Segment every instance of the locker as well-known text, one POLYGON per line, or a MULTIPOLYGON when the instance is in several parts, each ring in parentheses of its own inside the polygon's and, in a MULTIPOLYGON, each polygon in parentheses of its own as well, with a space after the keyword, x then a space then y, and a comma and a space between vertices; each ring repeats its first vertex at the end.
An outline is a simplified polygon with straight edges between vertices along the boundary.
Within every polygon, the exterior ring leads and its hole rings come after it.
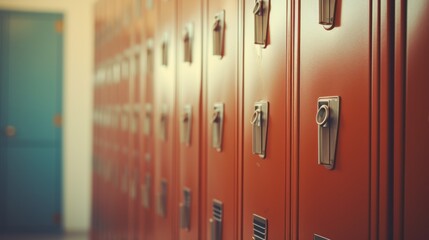
MULTIPOLYGON (((428 219, 429 209, 427 205, 429 198, 429 192, 427 188, 428 178, 426 171, 428 165, 427 160, 429 156, 427 149, 427 144, 429 141, 429 105, 426 98, 429 85, 427 80, 429 76, 426 57, 428 51, 427 42, 429 39, 429 32, 427 26, 428 21, 429 5, 427 1, 401 1, 404 12, 406 8, 406 15, 402 15, 402 20, 406 17, 406 27, 405 42, 401 42, 405 45, 404 65, 397 66, 405 70, 405 75, 398 75, 398 77, 405 76, 405 85, 402 81, 405 95, 405 113, 397 116, 403 119, 399 124, 405 124, 404 132, 405 136, 404 158, 399 169, 402 171, 396 177, 400 178, 403 173, 403 181, 399 186, 404 197, 396 200, 403 201, 403 208, 400 210, 403 215, 402 226, 398 227, 404 231, 398 235, 395 235, 395 239, 422 239, 426 237, 428 233, 428 219)), ((401 108, 401 102, 399 102, 396 109, 401 108)))
POLYGON ((155 205, 154 188, 154 160, 155 156, 154 145, 155 137, 154 130, 154 123, 155 119, 154 112, 154 69, 155 65, 154 60, 154 37, 157 15, 157 3, 154 1, 144 1, 144 4, 142 4, 144 21, 143 22, 144 26, 142 35, 143 39, 141 44, 142 52, 141 56, 142 58, 141 73, 143 78, 141 88, 142 93, 141 124, 141 129, 140 133, 142 141, 141 150, 140 180, 141 200, 139 204, 140 209, 139 214, 139 232, 141 239, 155 239, 154 232, 155 205))
POLYGON ((385 210, 388 206, 386 200, 388 184, 386 180, 387 164, 387 133, 382 131, 389 128, 388 116, 389 76, 389 65, 388 18, 390 11, 385 2, 375 4, 367 1, 322 1, 318 4, 303 1, 300 6, 299 53, 299 76, 296 83, 298 94, 296 117, 299 131, 295 137, 298 159, 295 163, 297 170, 294 177, 296 183, 297 205, 293 205, 297 212, 296 225, 298 231, 294 236, 300 239, 388 239, 386 234, 388 230, 385 210), (323 9, 336 9, 328 19, 333 20, 330 24, 324 21, 325 17, 323 9))
POLYGON ((176 90, 176 16, 177 3, 173 0, 157 2, 157 10, 158 12, 154 44, 155 60, 154 58, 155 66, 154 86, 155 90, 154 103, 155 152, 154 161, 154 180, 153 184, 155 193, 154 205, 155 209, 154 228, 154 239, 172 239, 178 236, 178 204, 176 192, 178 188, 178 182, 176 177, 177 169, 175 146, 175 140, 177 135, 176 110, 175 106, 176 102, 175 94, 176 90))
POLYGON ((130 116, 129 129, 130 135, 129 164, 129 184, 128 199, 129 197, 128 206, 128 238, 133 239, 137 239, 138 219, 138 203, 140 200, 140 195, 138 186, 139 174, 140 146, 141 142, 140 128, 141 117, 140 110, 140 98, 141 100, 140 91, 140 45, 134 45, 131 52, 130 61, 130 104, 131 102, 130 111, 130 116))
POLYGON ((178 17, 176 50, 177 72, 177 96, 176 101, 177 107, 176 122, 179 133, 175 139, 177 152, 178 182, 177 194, 179 202, 175 207, 179 209, 179 226, 180 230, 178 239, 201 239, 200 232, 200 174, 201 170, 200 151, 201 147, 200 140, 201 105, 202 47, 202 2, 198 0, 180 0, 177 5, 178 17))
POLYGON ((243 104, 243 164, 243 201, 242 205, 243 211, 243 239, 285 239, 286 235, 286 183, 287 171, 286 164, 288 160, 286 150, 288 133, 286 127, 286 101, 289 94, 287 87, 286 56, 291 53, 286 51, 286 29, 287 18, 286 7, 287 1, 265 0, 261 1, 251 1, 243 7, 244 23, 243 104))
POLYGON ((234 16, 238 15, 238 1, 222 1, 210 0, 207 4, 207 12, 205 30, 205 49, 207 57, 204 94, 206 99, 204 109, 204 142, 205 154, 206 196, 202 203, 205 214, 201 227, 205 229, 205 239, 221 240, 232 239, 239 239, 240 228, 238 211, 239 205, 239 157, 240 148, 238 136, 239 117, 238 113, 240 108, 238 104, 239 88, 238 46, 237 41, 239 30, 238 19, 234 16))

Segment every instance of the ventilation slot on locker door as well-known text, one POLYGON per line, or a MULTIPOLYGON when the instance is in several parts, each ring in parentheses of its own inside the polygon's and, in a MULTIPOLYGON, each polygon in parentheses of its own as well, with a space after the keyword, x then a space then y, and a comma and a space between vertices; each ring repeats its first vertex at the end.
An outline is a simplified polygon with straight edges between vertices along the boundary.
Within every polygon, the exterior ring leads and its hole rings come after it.
POLYGON ((149 136, 151 131, 151 127, 152 109, 152 105, 148 103, 146 103, 145 106, 145 110, 143 126, 143 132, 145 136, 149 136))
POLYGON ((157 209, 158 215, 162 217, 166 217, 167 213, 167 194, 168 190, 167 186, 167 182, 164 178, 161 182, 160 186, 161 188, 160 192, 158 194, 157 209))
POLYGON ((190 228, 190 222, 191 202, 191 190, 187 188, 186 187, 183 191, 183 194, 184 198, 183 203, 180 204, 180 226, 182 229, 186 229, 189 230, 190 228))
POLYGON ((256 240, 266 240, 267 238, 267 219, 266 219, 255 214, 253 214, 253 239, 256 240))
POLYGON ((223 203, 217 200, 213 200, 213 215, 211 219, 210 218, 211 236, 211 240, 221 240, 222 238, 222 227, 223 207, 223 203))

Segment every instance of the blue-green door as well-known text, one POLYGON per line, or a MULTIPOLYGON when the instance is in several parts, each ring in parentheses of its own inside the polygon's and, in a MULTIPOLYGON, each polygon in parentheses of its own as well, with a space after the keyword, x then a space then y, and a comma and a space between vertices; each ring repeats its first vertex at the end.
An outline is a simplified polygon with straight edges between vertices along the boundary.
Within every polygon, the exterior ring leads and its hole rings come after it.
POLYGON ((4 232, 47 231, 61 231, 61 189, 62 185, 61 142, 62 72, 63 63, 62 59, 63 39, 61 28, 62 14, 49 14, 0 11, 0 231, 4 232))

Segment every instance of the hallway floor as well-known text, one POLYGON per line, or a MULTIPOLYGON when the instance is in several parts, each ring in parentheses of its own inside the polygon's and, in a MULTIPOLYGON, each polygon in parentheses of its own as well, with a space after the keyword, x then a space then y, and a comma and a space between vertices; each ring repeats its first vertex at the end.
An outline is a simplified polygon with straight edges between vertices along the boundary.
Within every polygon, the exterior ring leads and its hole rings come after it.
POLYGON ((83 233, 78 233, 80 234, 74 234, 54 235, 42 235, 22 234, 4 235, 0 234, 0 240, 88 240, 89 238, 87 234, 83 233))

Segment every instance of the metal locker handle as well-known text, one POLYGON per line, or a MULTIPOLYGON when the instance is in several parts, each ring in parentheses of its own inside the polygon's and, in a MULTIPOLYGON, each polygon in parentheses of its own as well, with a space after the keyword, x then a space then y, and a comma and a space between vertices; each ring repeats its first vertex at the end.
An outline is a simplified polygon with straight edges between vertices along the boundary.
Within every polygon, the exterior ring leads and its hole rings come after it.
POLYGON ((151 131, 151 127, 152 109, 152 105, 148 103, 145 106, 145 114, 143 126, 143 132, 145 136, 149 136, 151 131))
POLYGON ((263 159, 267 156, 266 155, 267 133, 269 116, 269 101, 260 101, 254 104, 254 112, 252 118, 250 122, 252 125, 252 154, 260 155, 258 156, 263 159))
POLYGON ((333 169, 335 165, 335 159, 337 140, 339 123, 340 103, 340 96, 333 96, 331 97, 319 97, 317 104, 316 123, 318 126, 318 164, 323 165, 328 169, 333 169))
POLYGON ((319 24, 323 25, 323 27, 327 30, 329 30, 333 28, 335 23, 336 7, 336 0, 319 0, 319 24))
POLYGON ((212 147, 216 149, 219 153, 222 149, 223 130, 224 114, 224 104, 222 103, 215 103, 213 108, 212 125, 212 147))
POLYGON ((181 121, 181 142, 185 144, 186 146, 190 146, 191 141, 192 119, 192 105, 185 105, 183 111, 183 115, 181 121))
POLYGON ((213 55, 221 56, 222 57, 223 56, 224 46, 224 41, 225 21, 225 10, 222 10, 222 11, 215 15, 214 19, 213 30, 213 55))
POLYGON ((160 139, 165 141, 166 139, 167 141, 167 134, 168 116, 168 107, 167 105, 163 105, 161 110, 160 123, 160 139))
POLYGON ((168 47, 169 49, 168 42, 168 36, 166 33, 164 36, 164 39, 161 45, 162 51, 162 65, 164 66, 168 66, 168 47))
POLYGON ((270 10, 270 0, 255 0, 255 6, 253 10, 254 18, 254 43, 262 46, 265 47, 267 46, 268 30, 268 25, 270 10))
POLYGON ((193 24, 190 23, 185 27, 183 35, 184 49, 184 61, 190 63, 192 63, 192 50, 193 32, 193 24))

